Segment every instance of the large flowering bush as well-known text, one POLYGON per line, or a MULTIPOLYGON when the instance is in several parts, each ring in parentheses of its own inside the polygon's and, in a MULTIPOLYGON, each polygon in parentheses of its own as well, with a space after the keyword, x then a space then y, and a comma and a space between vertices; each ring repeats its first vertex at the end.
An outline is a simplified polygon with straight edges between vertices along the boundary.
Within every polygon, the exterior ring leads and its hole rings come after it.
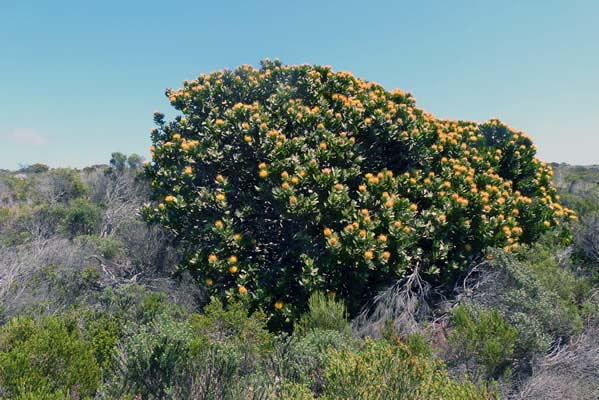
POLYGON ((259 70, 249 66, 199 76, 181 89, 166 91, 171 103, 182 115, 167 123, 163 114, 154 114, 158 128, 152 131, 152 162, 146 165, 156 202, 142 209, 145 217, 166 227, 188 251, 183 267, 192 272, 214 294, 225 298, 240 297, 282 320, 296 316, 304 308, 309 294, 319 289, 343 297, 352 313, 380 288, 401 277, 417 265, 431 279, 439 282, 451 279, 488 246, 500 246, 509 251, 530 242, 565 218, 576 218, 571 211, 560 206, 555 188, 551 184, 551 168, 535 158, 535 147, 528 136, 494 119, 486 123, 440 120, 416 107, 414 97, 400 90, 386 91, 382 86, 324 66, 286 66, 277 61, 263 61, 259 70))

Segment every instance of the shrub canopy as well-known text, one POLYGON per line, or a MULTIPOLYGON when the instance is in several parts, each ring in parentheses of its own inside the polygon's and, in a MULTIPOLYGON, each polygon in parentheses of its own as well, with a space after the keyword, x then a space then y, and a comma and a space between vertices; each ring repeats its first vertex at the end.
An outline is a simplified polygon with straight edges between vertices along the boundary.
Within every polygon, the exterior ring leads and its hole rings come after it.
POLYGON ((183 89, 166 91, 171 103, 181 114, 168 123, 160 112, 153 116, 158 127, 152 131, 152 162, 145 165, 156 202, 143 208, 143 216, 166 227, 188 251, 183 267, 194 273, 212 292, 225 298, 241 297, 282 320, 299 315, 310 293, 319 290, 344 298, 352 314, 380 288, 402 277, 415 266, 437 283, 452 279, 488 246, 502 247, 509 251, 530 242, 565 218, 576 218, 571 211, 562 207, 551 181, 551 167, 535 158, 535 147, 528 136, 494 119, 484 123, 442 120, 416 107, 413 96, 398 89, 389 92, 378 84, 361 80, 346 72, 334 72, 329 66, 288 66, 266 60, 258 70, 248 65, 204 75, 185 83, 183 89))

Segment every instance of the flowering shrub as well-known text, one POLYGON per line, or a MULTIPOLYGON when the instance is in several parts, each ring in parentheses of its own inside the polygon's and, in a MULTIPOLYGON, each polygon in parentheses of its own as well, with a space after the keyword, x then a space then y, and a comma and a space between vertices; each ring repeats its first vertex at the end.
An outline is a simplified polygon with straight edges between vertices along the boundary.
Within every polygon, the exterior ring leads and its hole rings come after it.
POLYGON ((401 277, 417 264, 430 280, 449 281, 488 246, 504 247, 508 252, 533 239, 575 214, 559 205, 555 188, 551 184, 551 167, 535 158, 535 148, 528 136, 494 119, 486 123, 440 120, 416 107, 413 96, 400 90, 386 91, 382 86, 324 66, 288 66, 266 60, 259 69, 246 66, 199 76, 181 89, 166 91, 171 103, 181 114, 168 123, 160 112, 153 116, 158 127, 152 131, 152 162, 145 165, 156 202, 142 209, 143 216, 166 227, 188 251, 184 267, 196 275, 213 294, 224 298, 241 297, 255 307, 262 307, 279 322, 300 315, 311 292, 322 291, 343 298, 352 314, 381 287, 401 277))

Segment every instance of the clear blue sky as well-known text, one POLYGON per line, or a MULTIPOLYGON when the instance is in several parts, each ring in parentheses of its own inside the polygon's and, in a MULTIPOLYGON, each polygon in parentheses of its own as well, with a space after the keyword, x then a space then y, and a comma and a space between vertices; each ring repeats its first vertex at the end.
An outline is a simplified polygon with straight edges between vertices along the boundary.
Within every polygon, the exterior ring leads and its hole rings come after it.
POLYGON ((277 57, 287 64, 304 63, 331 64, 336 70, 348 70, 360 77, 381 83, 389 89, 397 87, 413 92, 420 106, 440 117, 484 120, 495 116, 530 134, 538 145, 541 159, 579 164, 599 163, 599 0, 418 1, 215 1, 130 1, 0 0, 0 168, 15 168, 21 163, 43 162, 53 166, 81 166, 107 162, 112 151, 147 153, 153 110, 170 111, 163 93, 166 87, 179 87, 184 79, 192 79, 201 73, 277 57))

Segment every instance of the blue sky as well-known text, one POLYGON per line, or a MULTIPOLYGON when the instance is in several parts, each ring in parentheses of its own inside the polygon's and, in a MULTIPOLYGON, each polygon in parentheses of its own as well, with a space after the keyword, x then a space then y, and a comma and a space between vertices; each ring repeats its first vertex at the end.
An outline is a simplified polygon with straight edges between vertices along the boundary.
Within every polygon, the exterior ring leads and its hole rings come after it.
POLYGON ((46 163, 52 166, 82 166, 107 162, 112 151, 147 155, 153 110, 170 111, 163 91, 168 87, 180 87, 182 80, 195 78, 199 73, 257 63, 265 57, 278 58, 288 64, 307 63, 328 64, 393 89, 397 87, 413 92, 420 106, 440 117, 485 120, 495 116, 533 136, 543 160, 581 164, 599 164, 599 27, 599 0, 499 1, 300 1, 132 1, 0 0, 0 168, 16 168, 19 164, 46 163))

